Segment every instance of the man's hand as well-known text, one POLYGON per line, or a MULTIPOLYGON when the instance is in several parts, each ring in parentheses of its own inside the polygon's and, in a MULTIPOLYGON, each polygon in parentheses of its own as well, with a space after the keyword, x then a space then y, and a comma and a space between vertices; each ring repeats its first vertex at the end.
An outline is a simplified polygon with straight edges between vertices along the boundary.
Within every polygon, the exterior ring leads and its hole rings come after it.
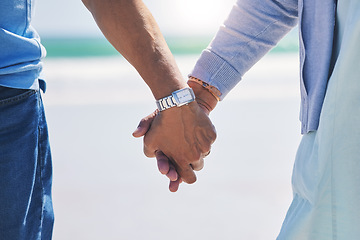
MULTIPOLYGON (((165 154, 161 151, 156 151, 155 155, 157 162, 158 168, 160 172, 168 177, 170 181, 169 188, 171 192, 177 192, 178 188, 182 181, 180 174, 179 175, 175 166, 165 154)), ((194 83, 189 82, 189 84, 193 89, 195 93, 196 97, 196 101, 203 112, 207 115, 216 107, 217 101, 209 92, 197 84, 192 84, 194 83)), ((149 130, 153 121, 159 112, 157 109, 156 111, 141 120, 137 128, 132 135, 135 137, 141 137, 145 135, 149 130)))
MULTIPOLYGON (((178 190, 179 186, 182 182, 182 180, 180 176, 177 172, 174 165, 170 162, 169 158, 167 158, 163 152, 157 150, 156 155, 157 165, 160 172, 161 173, 169 178, 170 182, 169 186, 169 190, 172 192, 176 192, 178 190)), ((154 119, 159 112, 158 109, 151 114, 141 120, 137 128, 133 133, 133 136, 137 138, 144 136, 148 130, 149 130, 154 119)))
POLYGON ((193 170, 201 170, 204 164, 203 157, 210 151, 211 145, 216 140, 216 131, 209 118, 195 101, 189 104, 179 107, 168 109, 157 114, 152 123, 150 129, 146 134, 144 138, 144 152, 147 157, 155 157, 157 151, 162 151, 170 160, 175 166, 183 181, 188 183, 192 183, 196 181, 196 176, 193 170))

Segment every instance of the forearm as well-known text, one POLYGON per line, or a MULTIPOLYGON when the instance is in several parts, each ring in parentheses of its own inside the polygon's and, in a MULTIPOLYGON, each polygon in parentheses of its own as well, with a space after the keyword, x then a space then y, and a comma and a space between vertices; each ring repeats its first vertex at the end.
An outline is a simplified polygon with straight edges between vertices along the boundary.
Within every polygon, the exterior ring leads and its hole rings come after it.
POLYGON ((227 19, 221 27, 209 47, 203 52, 194 69, 190 75, 200 79, 215 87, 220 90, 222 94, 221 99, 237 84, 245 73, 261 58, 273 47, 279 42, 281 38, 297 24, 297 0, 238 0, 227 19))
POLYGON ((158 99, 167 96, 172 92, 187 86, 164 39, 156 22, 150 12, 141 0, 82 0, 92 14, 97 24, 110 43, 133 65, 150 88, 155 98, 158 99))

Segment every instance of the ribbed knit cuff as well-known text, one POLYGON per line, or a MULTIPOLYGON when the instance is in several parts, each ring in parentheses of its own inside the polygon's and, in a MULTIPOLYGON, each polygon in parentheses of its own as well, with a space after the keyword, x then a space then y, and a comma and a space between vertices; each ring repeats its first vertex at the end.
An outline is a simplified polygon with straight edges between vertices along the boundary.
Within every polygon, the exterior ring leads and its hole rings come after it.
POLYGON ((189 75, 199 79, 217 88, 222 94, 220 100, 224 99, 224 98, 235 86, 241 79, 242 75, 223 59, 214 53, 208 50, 204 50, 202 53, 193 70, 189 75))

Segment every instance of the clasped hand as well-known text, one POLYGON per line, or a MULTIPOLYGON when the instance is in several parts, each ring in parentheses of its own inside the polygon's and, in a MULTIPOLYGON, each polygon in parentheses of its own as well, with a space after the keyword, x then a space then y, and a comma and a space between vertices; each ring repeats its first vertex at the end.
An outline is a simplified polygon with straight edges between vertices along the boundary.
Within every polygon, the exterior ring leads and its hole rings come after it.
POLYGON ((187 105, 171 108, 161 112, 157 111, 142 119, 138 127, 133 134, 134 138, 144 136, 144 152, 147 157, 156 157, 158 165, 159 171, 170 179, 170 184, 169 189, 173 192, 177 191, 179 184, 183 181, 190 184, 196 182, 196 175, 194 171, 198 171, 202 169, 204 165, 204 158, 210 151, 211 146, 216 138, 216 133, 215 128, 212 124, 205 109, 201 108, 195 101, 187 105))

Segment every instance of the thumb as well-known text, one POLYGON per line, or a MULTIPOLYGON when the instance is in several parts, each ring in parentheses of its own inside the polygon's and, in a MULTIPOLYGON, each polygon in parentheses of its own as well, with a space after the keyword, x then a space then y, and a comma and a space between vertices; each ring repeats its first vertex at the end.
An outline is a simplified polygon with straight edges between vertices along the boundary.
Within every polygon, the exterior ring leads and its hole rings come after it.
POLYGON ((154 112, 141 120, 139 124, 135 130, 132 134, 134 137, 138 138, 144 136, 148 130, 149 130, 154 119, 158 113, 158 110, 155 110, 154 112))

